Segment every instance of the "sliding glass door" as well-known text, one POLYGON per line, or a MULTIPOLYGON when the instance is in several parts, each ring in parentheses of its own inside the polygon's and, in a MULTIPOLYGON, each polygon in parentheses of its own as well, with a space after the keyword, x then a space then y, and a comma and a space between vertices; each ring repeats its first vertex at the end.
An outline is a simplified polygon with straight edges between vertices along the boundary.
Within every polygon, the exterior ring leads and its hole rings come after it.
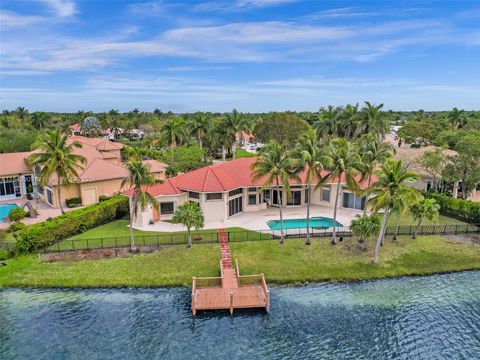
POLYGON ((228 215, 229 217, 234 215, 243 211, 243 196, 242 196, 229 200, 228 204, 229 206, 228 215))

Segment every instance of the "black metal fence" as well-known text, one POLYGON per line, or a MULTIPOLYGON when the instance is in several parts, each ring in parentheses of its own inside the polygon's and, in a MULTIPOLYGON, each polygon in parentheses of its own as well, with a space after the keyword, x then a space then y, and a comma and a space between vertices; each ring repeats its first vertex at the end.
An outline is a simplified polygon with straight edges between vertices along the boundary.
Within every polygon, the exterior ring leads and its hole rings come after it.
MULTIPOLYGON (((55 244, 46 247, 41 250, 44 252, 58 252, 82 250, 118 248, 130 246, 130 240, 129 236, 120 236, 116 237, 107 237, 72 240, 64 240, 55 244)), ((161 248, 161 246, 182 245, 186 245, 188 241, 188 237, 187 233, 168 233, 164 234, 140 235, 134 235, 134 241, 137 246, 161 248)), ((423 225, 418 228, 418 235, 437 235, 476 233, 480 233, 480 224, 460 224, 456 225, 423 225)), ((227 234, 229 242, 239 242, 280 239, 280 230, 265 230, 253 231, 251 230, 229 231, 224 231, 227 234)), ((216 231, 206 231, 196 232, 192 234, 192 244, 199 244, 218 243, 220 240, 220 234, 216 231)), ((323 238, 332 236, 332 228, 311 228, 311 234, 312 238, 323 238)), ((284 229, 285 236, 289 238, 303 238, 307 235, 305 229, 284 229)), ((403 225, 398 228, 397 235, 414 235, 417 225, 403 225)), ((353 236, 352 232, 349 227, 341 227, 337 229, 337 236, 349 237, 353 236)), ((395 233, 395 226, 388 226, 386 230, 386 234, 391 235, 395 233)))

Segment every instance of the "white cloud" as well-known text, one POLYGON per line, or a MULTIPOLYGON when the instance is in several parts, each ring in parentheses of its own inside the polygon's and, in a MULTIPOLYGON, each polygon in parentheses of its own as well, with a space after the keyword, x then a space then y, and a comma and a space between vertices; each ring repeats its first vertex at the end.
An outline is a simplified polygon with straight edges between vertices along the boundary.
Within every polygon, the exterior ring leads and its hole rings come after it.
POLYGON ((12 11, 4 10, 0 10, 0 30, 3 31, 9 30, 15 28, 29 27, 30 26, 38 23, 42 21, 42 18, 38 16, 24 16, 16 13, 12 11))
POLYGON ((193 7, 193 11, 208 12, 231 12, 247 10, 252 9, 269 7, 281 5, 293 2, 300 1, 298 0, 237 0, 232 2, 222 1, 217 1, 205 2, 197 5, 193 7))
POLYGON ((46 3, 55 12, 57 16, 62 17, 69 17, 74 15, 76 11, 76 6, 73 0, 40 0, 46 3))

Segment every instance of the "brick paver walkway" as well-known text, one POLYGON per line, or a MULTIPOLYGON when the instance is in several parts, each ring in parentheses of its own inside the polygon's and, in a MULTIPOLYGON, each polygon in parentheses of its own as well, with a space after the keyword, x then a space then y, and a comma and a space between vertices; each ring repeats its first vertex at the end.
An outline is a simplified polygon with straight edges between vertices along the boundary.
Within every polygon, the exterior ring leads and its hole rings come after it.
POLYGON ((232 269, 232 265, 231 254, 228 239, 228 235, 225 231, 224 229, 218 229, 219 239, 219 240, 221 247, 221 255, 222 265, 223 269, 232 269))

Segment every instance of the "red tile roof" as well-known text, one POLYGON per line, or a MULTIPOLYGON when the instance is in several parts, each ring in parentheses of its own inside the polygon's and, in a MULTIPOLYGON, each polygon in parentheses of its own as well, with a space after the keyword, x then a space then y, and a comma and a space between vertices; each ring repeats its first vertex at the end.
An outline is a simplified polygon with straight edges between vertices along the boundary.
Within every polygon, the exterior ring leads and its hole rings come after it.
MULTIPOLYGON (((153 196, 168 195, 179 194, 186 191, 205 192, 222 192, 232 190, 240 187, 257 186, 263 186, 266 177, 255 180, 252 177, 251 166, 256 160, 255 156, 250 158, 243 158, 223 163, 214 164, 180 175, 168 179, 163 183, 145 189, 153 196)), ((291 180, 290 184, 305 184, 306 173, 302 172, 300 175, 301 182, 291 180)), ((336 179, 330 179, 328 183, 336 183, 336 179)), ((343 174, 341 182, 345 185, 345 177, 343 174)), ((361 187, 365 187, 366 181, 361 183, 361 187)), ((327 175, 328 171, 324 171, 321 176, 327 175)))

